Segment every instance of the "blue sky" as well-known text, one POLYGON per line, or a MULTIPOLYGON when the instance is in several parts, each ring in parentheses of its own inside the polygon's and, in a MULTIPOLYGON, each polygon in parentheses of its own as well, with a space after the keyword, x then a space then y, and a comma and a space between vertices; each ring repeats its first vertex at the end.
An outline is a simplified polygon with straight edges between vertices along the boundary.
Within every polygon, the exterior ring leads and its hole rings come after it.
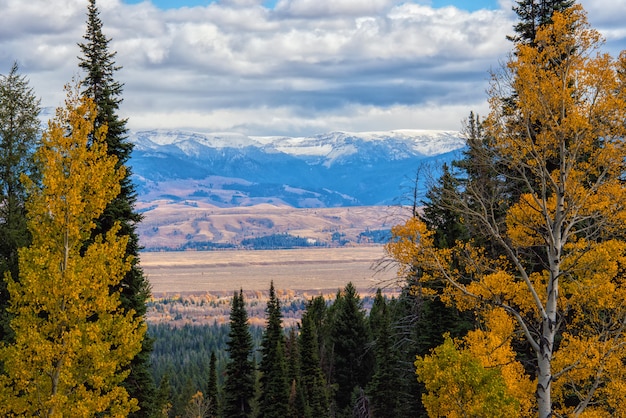
POLYGON ((499 9, 498 1, 482 0, 463 0, 453 1, 439 0, 435 0, 431 2, 433 7, 454 6, 460 9, 471 11, 474 11, 480 9, 499 9))
MULTIPOLYGON (((207 0, 157 0, 138 2, 134 0, 97 0, 105 35, 111 39, 110 48, 116 52, 117 79, 125 85, 121 110, 131 130, 180 129, 204 132, 232 132, 264 136, 281 135, 298 136, 334 131, 385 131, 397 129, 459 130, 471 110, 483 116, 488 112, 487 95, 490 73, 505 62, 512 46, 506 39, 517 19, 511 8, 515 0, 482 1, 470 0, 276 0, 271 8, 262 0, 221 0, 210 7, 194 7, 199 3, 206 5, 207 0)), ((63 105, 63 86, 78 74, 78 45, 85 31, 86 0, 51 0, 28 2, 21 0, 0 0, 0 74, 6 74, 15 60, 46 108, 63 105)), ((606 49, 614 55, 626 47, 626 0, 580 0, 588 13, 590 24, 607 38, 606 49)))

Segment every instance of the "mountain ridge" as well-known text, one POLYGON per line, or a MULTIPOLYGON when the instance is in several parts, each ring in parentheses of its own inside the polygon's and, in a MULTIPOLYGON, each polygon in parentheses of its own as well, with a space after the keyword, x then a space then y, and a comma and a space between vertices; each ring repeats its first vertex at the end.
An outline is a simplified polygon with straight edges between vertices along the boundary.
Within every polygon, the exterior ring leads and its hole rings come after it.
MULTIPOLYGON (((357 133, 336 131, 307 137, 257 137, 234 133, 206 133, 170 130, 150 130, 130 133, 129 139, 135 146, 131 161, 140 199, 149 192, 159 188, 159 184, 188 179, 200 180, 217 177, 230 178, 235 189, 222 187, 216 190, 232 190, 231 201, 199 199, 207 202, 229 206, 253 204, 263 197, 268 204, 280 202, 295 207, 331 207, 349 205, 383 205, 391 203, 401 195, 400 186, 408 178, 412 179, 419 167, 429 163, 436 172, 443 162, 450 161, 465 144, 457 131, 410 130, 378 131, 357 133), (244 197, 255 198, 249 203, 244 197), (307 195, 305 200, 300 198, 303 194, 307 195), (300 193, 290 193, 298 189, 300 193), (315 196, 320 198, 311 200, 315 196)), ((193 197, 177 195, 180 199, 193 197)), ((211 192, 199 190, 200 194, 211 192)))

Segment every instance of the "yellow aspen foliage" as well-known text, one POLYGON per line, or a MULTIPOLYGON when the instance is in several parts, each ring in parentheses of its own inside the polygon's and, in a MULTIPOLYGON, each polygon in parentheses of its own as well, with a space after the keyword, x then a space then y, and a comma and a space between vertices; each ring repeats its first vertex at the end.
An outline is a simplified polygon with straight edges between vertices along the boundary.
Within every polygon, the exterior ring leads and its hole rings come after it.
POLYGON ((486 368, 470 352, 459 348, 447 334, 443 344, 433 350, 431 354, 422 358, 418 356, 415 362, 418 377, 424 384, 427 392, 422 395, 422 401, 427 412, 430 417, 466 418, 494 418, 506 416, 511 417, 519 416, 520 408, 516 399, 509 395, 503 378, 498 368, 486 368))
POLYGON ((415 217, 406 220, 406 223, 397 225, 393 227, 391 232, 394 238, 386 244, 386 251, 391 257, 399 263, 399 275, 403 276, 409 273, 414 261, 421 258, 421 253, 432 245, 432 237, 434 233, 428 230, 425 224, 415 217))
POLYGON ((122 312, 118 292, 112 291, 130 267, 130 260, 124 258, 127 238, 117 236, 118 226, 105 235, 90 239, 94 223, 109 201, 119 193, 124 168, 116 168, 116 158, 107 155, 103 129, 92 135, 96 108, 90 99, 78 96, 75 89, 68 87, 65 108, 60 108, 44 133, 36 158, 42 177, 40 185, 24 178, 29 191, 27 204, 29 229, 33 237, 32 245, 19 251, 19 278, 6 277, 11 298, 10 312, 14 316, 10 324, 16 340, 11 344, 0 347, 0 360, 4 366, 4 373, 0 377, 0 416, 80 417, 101 416, 123 417, 137 409, 137 401, 130 398, 122 385, 129 362, 139 351, 145 329, 131 312, 122 312))
POLYGON ((477 329, 469 332, 463 340, 463 344, 472 358, 477 359, 484 368, 498 370, 506 387, 506 394, 515 399, 519 407, 515 416, 522 417, 534 417, 533 407, 534 408, 533 396, 535 388, 535 384, 525 372, 521 363, 516 360, 516 354, 511 344, 515 334, 516 323, 502 308, 494 308, 481 313, 484 318, 483 329, 477 329))
MULTIPOLYGON (((432 252, 434 232, 428 230, 425 224, 417 218, 414 217, 407 220, 405 224, 400 224, 393 227, 391 232, 394 239, 389 241, 385 247, 387 254, 398 263, 398 276, 403 277, 414 276, 414 268, 426 260, 431 260, 430 256, 432 252)), ((418 284, 411 290, 414 292, 423 292, 432 293, 429 289, 423 288, 418 284)), ((422 277, 423 282, 428 279, 422 277)))
MULTIPOLYGON (((462 343, 467 355, 486 368, 497 368, 512 397, 529 396, 528 382, 532 382, 534 397, 520 403, 520 410, 544 418, 557 415, 580 417, 626 416, 626 252, 626 188, 624 184, 626 160, 626 52, 617 60, 600 51, 601 36, 587 24, 585 11, 578 4, 553 14, 550 23, 539 27, 533 44, 519 44, 501 74, 495 74, 490 93, 491 111, 483 126, 500 178, 517 187, 501 215, 495 197, 477 193, 483 188, 469 181, 450 207, 462 215, 462 222, 484 235, 440 250, 432 243, 433 232, 416 218, 395 229, 386 251, 401 264, 400 274, 417 271, 421 281, 438 281, 442 300, 462 310, 474 310, 481 320, 482 328, 468 334, 462 343), (533 364, 523 369, 516 363, 509 343, 521 337, 533 364), (516 380, 521 384, 516 388, 511 384, 516 380)), ((425 372, 423 360, 417 370, 434 397, 447 395, 437 379, 447 379, 444 368, 425 372)))
POLYGON ((501 416, 530 417, 534 416, 533 407, 534 382, 525 374, 523 367, 516 359, 516 354, 511 345, 516 324, 502 309, 496 308, 484 313, 484 328, 471 331, 460 341, 453 342, 448 336, 442 346, 434 349, 431 355, 416 359, 416 363, 418 379, 424 383, 428 392, 423 395, 424 404, 430 416, 501 416), (465 415, 471 410, 475 410, 469 415, 465 415))
POLYGON ((211 400, 204 398, 203 392, 197 391, 191 398, 188 402, 184 411, 183 418, 201 418, 210 417, 211 405, 211 400))

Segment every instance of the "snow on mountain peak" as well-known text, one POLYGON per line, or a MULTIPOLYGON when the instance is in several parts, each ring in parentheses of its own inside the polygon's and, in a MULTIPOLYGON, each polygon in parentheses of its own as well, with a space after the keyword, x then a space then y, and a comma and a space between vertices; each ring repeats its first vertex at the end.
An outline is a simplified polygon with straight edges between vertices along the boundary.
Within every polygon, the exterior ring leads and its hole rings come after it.
POLYGON ((255 147, 262 149, 266 152, 279 152, 299 158, 311 158, 324 160, 327 165, 357 153, 364 144, 371 143, 378 151, 382 145, 388 148, 387 153, 395 159, 406 158, 408 154, 419 154, 425 156, 432 156, 449 152, 463 147, 465 142, 456 131, 405 129, 387 131, 356 132, 338 131, 304 137, 269 136, 265 137, 249 136, 237 133, 206 133, 166 130, 143 131, 131 133, 130 137, 138 149, 156 149, 163 146, 175 146, 188 155, 199 155, 199 149, 205 147, 217 149, 255 147))
POLYGON ((446 161, 452 161, 457 154, 453 152, 465 147, 465 141, 454 131, 403 130, 362 132, 332 132, 304 137, 249 137, 241 134, 225 133, 205 133, 159 130, 129 133, 129 138, 135 145, 132 159, 133 169, 140 193, 182 200, 202 200, 224 206, 246 205, 252 202, 283 202, 300 207, 309 207, 366 204, 387 204, 401 195, 406 179, 411 177, 421 164, 434 164, 434 172, 446 161), (199 182, 193 191, 181 186, 181 190, 174 192, 158 185, 165 182, 179 184, 187 178, 199 182), (234 180, 228 184, 215 182, 216 176, 234 180))
POLYGON ((249 146, 253 146, 260 147, 262 144, 245 135, 237 133, 212 133, 208 134, 196 132, 169 130, 153 130, 149 131, 141 131, 130 134, 130 140, 137 144, 144 144, 148 141, 157 146, 176 145, 187 142, 195 142, 199 144, 213 148, 241 148, 249 146))
POLYGON ((353 134, 365 140, 375 141, 388 140, 392 139, 406 143, 415 151, 426 156, 432 156, 452 151, 461 148, 465 145, 465 141, 460 135, 459 131, 431 130, 405 129, 400 130, 364 132, 356 134, 353 134))
POLYGON ((295 156, 326 157, 333 160, 340 155, 350 155, 358 151, 354 144, 357 140, 368 142, 395 140, 397 142, 405 143, 410 149, 425 156, 433 156, 462 148, 465 144, 458 131, 402 129, 402 130, 358 132, 338 131, 306 137, 252 137, 257 141, 266 145, 270 145, 281 152, 295 156))

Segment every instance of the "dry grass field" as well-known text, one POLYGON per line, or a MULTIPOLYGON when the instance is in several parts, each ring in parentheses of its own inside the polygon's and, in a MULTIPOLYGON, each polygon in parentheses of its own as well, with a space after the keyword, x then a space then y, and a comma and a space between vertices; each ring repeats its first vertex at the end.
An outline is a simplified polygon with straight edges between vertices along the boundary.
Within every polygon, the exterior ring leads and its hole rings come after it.
POLYGON ((284 250, 247 251, 241 250, 217 251, 155 252, 141 252, 141 265, 149 280, 155 297, 177 294, 210 293, 215 294, 231 293, 241 288, 245 291, 268 291, 272 279, 276 289, 287 289, 296 291, 319 292, 336 291, 350 281, 361 291, 370 292, 380 286, 388 286, 395 278, 395 271, 392 267, 382 270, 376 266, 384 257, 383 246, 328 248, 311 248, 284 250))
POLYGON ((362 297, 373 296, 378 287, 384 288, 386 294, 395 294, 399 289, 394 266, 384 262, 384 251, 382 246, 354 247, 255 251, 233 250, 225 251, 147 252, 141 253, 141 265, 152 287, 153 299, 148 305, 147 322, 166 322, 176 325, 191 324, 224 323, 228 321, 232 293, 242 288, 246 297, 248 315, 252 324, 263 325, 267 294, 272 280, 283 307, 294 306, 292 310, 284 312, 284 326, 293 326, 300 318, 304 301, 320 295, 330 299, 351 280, 362 297))

